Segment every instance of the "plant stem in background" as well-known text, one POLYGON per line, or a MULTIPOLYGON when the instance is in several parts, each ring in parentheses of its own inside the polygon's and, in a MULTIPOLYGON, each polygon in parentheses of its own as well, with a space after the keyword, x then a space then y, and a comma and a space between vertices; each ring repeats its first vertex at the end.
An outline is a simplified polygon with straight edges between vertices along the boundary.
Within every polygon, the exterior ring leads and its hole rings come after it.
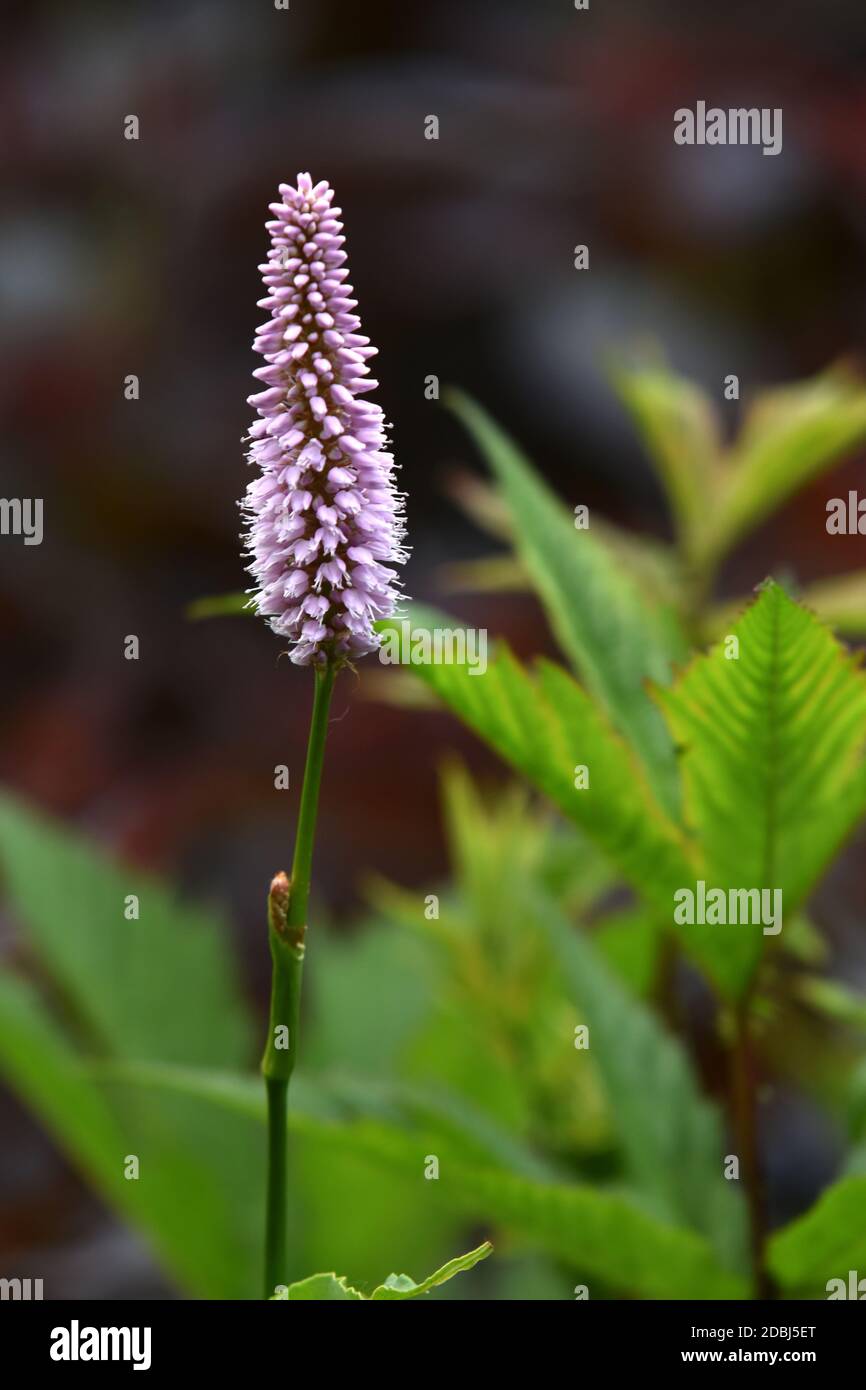
POLYGON ((765 1260, 766 1230, 765 1202, 758 1150, 754 1062, 751 1045, 748 1001, 744 1001, 736 1008, 735 1033, 731 1052, 733 1126, 745 1184, 749 1224, 751 1263, 754 1286, 757 1296, 763 1299, 771 1297, 773 1292, 765 1260))
POLYGON ((330 703, 336 671, 331 662, 315 668, 314 700, 291 877, 281 872, 273 878, 268 900, 268 932, 272 963, 272 981, 269 1030, 262 1066, 266 1089, 268 1117, 268 1158, 265 1239, 265 1298, 271 1298, 277 1285, 287 1283, 286 1246, 287 1204, 287 1092, 298 1052, 302 976, 314 840, 330 703))

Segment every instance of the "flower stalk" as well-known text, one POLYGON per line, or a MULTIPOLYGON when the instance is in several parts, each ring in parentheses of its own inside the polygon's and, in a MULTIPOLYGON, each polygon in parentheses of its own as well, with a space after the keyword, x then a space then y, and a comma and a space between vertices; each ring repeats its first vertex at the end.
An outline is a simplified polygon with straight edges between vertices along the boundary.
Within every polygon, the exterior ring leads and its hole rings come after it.
POLYGON ((268 931, 272 965, 272 978, 269 1029, 262 1065, 266 1086, 268 1117, 268 1160, 266 1216, 265 1295, 269 1299, 278 1285, 286 1282, 287 1166, 287 1091, 297 1058, 299 1042, 301 990, 314 841, 331 697, 336 673, 333 665, 315 668, 314 700, 291 877, 282 872, 273 878, 268 900, 268 931))

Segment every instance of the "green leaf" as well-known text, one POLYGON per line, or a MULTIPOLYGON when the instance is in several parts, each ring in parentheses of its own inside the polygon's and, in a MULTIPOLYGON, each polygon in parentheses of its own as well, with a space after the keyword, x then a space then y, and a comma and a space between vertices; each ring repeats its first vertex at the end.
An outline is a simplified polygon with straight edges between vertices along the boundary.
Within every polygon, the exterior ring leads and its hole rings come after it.
MULTIPOLYGON (((827 626, 844 638, 858 640, 866 637, 866 569, 816 582, 797 589, 791 594, 827 626)), ((746 603, 744 597, 712 606, 701 624, 707 640, 718 639, 721 634, 727 633, 746 603)))
POLYGON ((521 561, 513 554, 505 552, 441 566, 437 574, 439 591, 444 593, 465 592, 487 593, 524 592, 531 588, 529 577, 521 561))
MULTIPOLYGON (((537 893, 527 905, 529 918, 549 940, 568 987, 579 1006, 579 1017, 590 1029, 587 1054, 601 1075, 624 1155, 629 1182, 655 1201, 662 1217, 697 1229, 708 1237, 724 1263, 745 1267, 746 1232, 743 1207, 732 1185, 723 1176, 723 1125, 714 1107, 701 1095, 688 1058, 677 1040, 665 1031, 652 1013, 614 978, 586 935, 570 927, 551 898, 537 893)), ((575 1066, 585 1054, 575 1051, 575 1066)))
MULTIPOLYGON (((178 1056, 193 1061, 216 1055, 231 1063, 245 1058, 246 1048, 231 1047, 237 1001, 222 989, 222 955, 210 924, 181 908, 158 885, 124 874, 81 843, 8 801, 0 814, 0 863, 8 862, 27 944, 35 946, 52 992, 78 1042, 105 1058, 178 1056), (139 893, 143 910, 139 922, 126 923, 121 910, 129 888, 139 893), (44 863, 56 866, 57 882, 69 892, 71 905, 58 903, 44 863), (125 933, 155 927, 130 957, 125 933)), ((75 1056, 75 1040, 57 1034, 56 1026, 39 1011, 44 1037, 18 1049, 8 1065, 12 1081, 98 1189, 148 1235, 172 1276, 191 1292, 217 1297, 244 1297, 258 1284, 263 1159, 258 1120, 240 1110, 238 1124, 223 1130, 224 1116, 198 1094, 162 1086, 128 1091, 106 1060, 98 1072, 75 1056), (120 1181, 126 1154, 140 1156, 146 1181, 120 1181), (62 1070, 49 1059, 21 1070, 47 1050, 46 1039, 70 1061, 62 1070)), ((322 1221, 311 1229, 318 1206, 310 1175, 339 1170, 347 1193, 363 1192, 369 1213, 382 1213, 375 1230, 387 1232, 392 1210, 407 1232, 391 1242, 411 1259, 418 1239, 425 1258, 449 1232, 440 1217, 437 1231, 423 1212, 407 1225, 415 1191, 415 1177, 387 1181, 368 1162, 362 1172, 350 1151, 316 1163, 309 1162, 307 1136, 293 1156, 305 1177, 304 1236, 314 1241, 325 1237, 322 1221)), ((371 1014, 370 1031, 377 1066, 383 1062, 383 1040, 371 1014)), ((328 1211, 348 1213, 330 1191, 328 1211)), ((376 1256, 376 1238, 366 1231, 364 1247, 376 1256)), ((398 1046, 404 1020, 384 1050, 398 1046)), ((347 1241, 330 1243, 327 1252, 344 1250, 347 1241)), ((294 1095, 303 1096, 303 1077, 293 1084, 294 1095)), ((332 1013, 341 1004, 338 998, 324 1001, 332 1013)), ((405 988, 405 968, 394 981, 405 988)), ((221 1095, 230 1083, 220 1077, 221 1095)))
MULTIPOLYGON (((293 1133, 329 1148, 364 1156, 371 1162, 417 1179, 430 1143, 438 1144, 440 1180, 425 1185, 424 1201, 461 1213, 472 1222, 491 1222, 617 1288, 649 1297, 692 1298, 737 1298, 746 1296, 747 1287, 740 1276, 722 1267, 704 1239, 695 1233, 665 1224, 626 1194, 582 1186, 540 1182, 493 1166, 465 1162, 462 1146, 441 1131, 393 1124, 347 1117, 342 1122, 299 1110, 297 1092, 288 1119, 293 1133)), ((211 1076, 184 1069, 133 1064, 121 1069, 126 1087, 140 1083, 149 1088, 177 1087, 179 1095, 225 1107, 224 1115, 243 1114, 265 1122, 260 1082, 254 1078, 211 1076)))
MULTIPOLYGON (((731 631, 739 643, 739 658, 726 660, 724 641, 692 662, 673 688, 656 692, 682 750, 687 825, 695 832, 700 859, 700 875, 709 889, 781 890, 784 916, 789 919, 866 809, 866 772, 862 758, 866 737, 866 682, 854 659, 815 618, 770 581, 731 631)), ((692 933, 724 942, 719 980, 731 994, 739 994, 748 984, 768 939, 761 924, 694 926, 692 933)), ((681 886, 695 890, 694 881, 681 886)))
MULTIPOLYGON (((384 1283, 376 1287, 370 1296, 370 1301, 403 1300, 419 1296, 444 1283, 458 1273, 470 1269, 490 1254, 493 1247, 488 1241, 464 1256, 454 1258, 418 1285, 407 1275, 390 1274, 384 1283)), ((275 1300, 290 1301, 295 1300, 364 1301, 366 1296, 347 1284, 346 1278, 330 1273, 316 1275, 289 1285, 285 1291, 273 1296, 275 1300)))
POLYGON ((862 639, 866 636, 866 569, 819 581, 805 587, 800 596, 801 602, 830 627, 847 638, 862 639))
MULTIPOLYGON (((680 575, 674 554, 670 547, 650 537, 622 529, 608 521, 594 516, 592 524, 597 540, 601 540, 617 566, 623 570, 640 589, 646 601, 676 607, 679 595, 680 575)), ((532 589, 532 582, 524 564, 514 552, 500 552, 475 559, 444 564, 437 569, 437 590, 443 593, 470 592, 480 593, 527 592, 532 589)))
MULTIPOLYGON (((542 791, 599 846, 641 894, 671 916, 674 889, 689 880, 690 870, 680 832, 658 807, 639 764, 595 704, 565 671, 549 662, 539 662, 535 676, 530 675, 500 642, 483 674, 473 675, 467 667, 413 660, 412 669, 441 700, 516 770, 542 791), (575 767, 589 768, 589 787, 578 791, 575 786, 575 767)), ((412 637, 432 628, 454 626, 450 620, 414 607, 408 621, 412 637)), ((392 620, 379 624, 380 631, 399 633, 400 623, 392 620)))
MULTIPOLYGON (((571 1009, 563 993, 561 977, 541 932, 526 929, 525 884, 540 883, 573 911, 584 912, 616 882, 594 848, 573 828, 555 821, 549 811, 535 806, 528 790, 516 784, 483 796, 461 767, 451 764, 443 777, 443 796, 451 862, 456 869, 453 889, 441 900, 437 917, 429 922, 420 910, 418 895, 380 885, 377 901, 390 921, 434 943, 438 1005, 435 1018, 407 1056, 413 1075, 428 1077, 468 1098, 512 1133, 526 1134, 544 1151, 580 1155, 611 1149, 598 1076, 591 1068, 575 1073, 564 1038, 571 1009)), ((511 1168, 539 1178, 561 1177, 563 1173, 530 1171, 521 1158, 498 1151, 511 1168)))
MULTIPOLYGON (((331 1075, 312 1078, 300 1074, 293 1077, 289 1126, 295 1133, 320 1140, 335 1139, 335 1148, 344 1149, 342 1134, 351 1130, 358 1143, 350 1142, 347 1148, 361 1154, 378 1154, 383 1138, 401 1158, 411 1153, 411 1174, 417 1177, 418 1134, 446 1144, 450 1156, 469 1166, 506 1168, 532 1179, 551 1176, 551 1166, 455 1094, 437 1095, 431 1088, 405 1083, 384 1083, 374 1079, 331 1075)), ((180 1100, 204 1098, 245 1118, 264 1119, 264 1095, 258 1077, 147 1063, 120 1063, 93 1067, 93 1074, 105 1081, 177 1096, 180 1100)))
POLYGON ((856 992, 840 981, 814 976, 803 975, 794 981, 793 993, 817 1012, 836 1022, 866 1031, 866 995, 856 992))
POLYGON ((345 1278, 339 1277, 332 1273, 314 1275, 304 1280, 292 1283, 285 1290, 273 1295, 271 1301, 363 1301, 364 1296, 357 1290, 349 1286, 345 1278))
POLYGON ((129 1089, 115 1096, 76 1054, 73 1042, 51 1021, 30 987, 8 974, 0 973, 0 1072, 63 1149, 78 1170, 116 1211, 146 1236, 168 1273, 189 1293, 208 1298, 246 1298, 258 1285, 258 1225, 264 1192, 260 1175, 264 1152, 259 1123, 241 1115, 227 1123, 224 1106, 213 1107, 206 1086, 185 1097, 153 1096, 129 1089), (130 1154, 139 1159, 140 1177, 128 1179, 124 1173, 130 1154))
POLYGON ((206 596, 193 601, 186 606, 185 615, 191 620, 199 620, 217 617, 246 615, 255 613, 250 594, 246 592, 237 592, 220 595, 206 596))
POLYGON ((714 562, 800 488, 866 441, 866 388, 849 370, 837 367, 810 380, 762 394, 749 411, 741 434, 729 456, 725 486, 708 539, 707 553, 714 562))
MULTIPOLYGON (((49 1017, 31 987, 7 973, 0 973, 0 1074, 30 1108, 92 1187, 149 1242, 169 1276, 189 1295, 216 1299, 255 1298, 259 1287, 264 1186, 264 1113, 260 1078, 135 1062, 92 1062, 76 1054, 74 1043, 49 1017), (140 1161, 139 1179, 126 1179, 125 1169, 130 1154, 140 1161)), ((386 1224, 395 1201, 405 1223, 415 1216, 408 1240, 392 1231, 393 1249, 415 1251, 414 1230, 421 1230, 426 1255, 438 1245, 444 1215, 417 1210, 417 1181, 425 1148, 395 1128, 386 1131, 400 1147, 402 1169, 380 1164, 378 1144, 371 1144, 362 1125, 339 1124, 345 1115, 358 1119, 358 1106, 299 1076, 293 1079, 292 1146, 293 1171, 301 1175, 339 1172, 345 1185, 329 1190, 329 1206, 347 1222, 361 1193, 368 1202, 364 1213, 372 1221, 381 1208, 386 1224)), ((293 1180, 292 1251, 309 1268, 306 1255, 323 1256, 321 1244, 311 1250, 306 1225, 311 1192, 307 1181, 300 1190, 293 1180)), ((364 1223, 365 1248, 376 1250, 376 1235, 364 1223)), ((345 1241, 331 1245, 330 1254, 342 1251, 345 1241)), ((449 1151, 464 1151, 454 1140, 449 1151)))
POLYGON ((497 970, 522 976, 530 967, 526 937, 519 919, 521 897, 527 881, 549 881, 552 892, 587 911, 594 900, 614 888, 617 880, 591 843, 572 826, 557 826, 554 835, 551 812, 532 811, 532 792, 521 783, 497 789, 495 795, 483 796, 462 766, 452 763, 446 765, 441 779, 443 809, 449 855, 454 880, 461 902, 458 916, 466 919, 462 934, 468 934, 494 956, 497 970))
POLYGON ((719 469, 721 446, 717 418, 705 394, 691 382, 659 367, 637 370, 617 370, 612 378, 619 395, 632 416, 665 489, 673 512, 682 549, 688 558, 699 551, 712 517, 721 479, 719 469))
POLYGON ((658 921, 644 908, 638 907, 608 914, 592 928, 592 942, 615 976, 627 986, 631 993, 642 997, 648 995, 655 981, 661 935, 658 921))
POLYGON ((311 951, 306 988, 310 989, 310 1015, 304 1024, 304 1064, 315 1069, 343 1068, 348 1057, 356 1070, 379 1076, 391 1073, 407 1044, 429 1015, 434 981, 428 943, 373 923, 347 934, 318 931, 315 949, 311 951), (389 1001, 387 1010, 382 1009, 382 998, 389 1001))
POLYGON ((371 1300, 400 1300, 413 1297, 426 1293, 453 1278, 456 1274, 469 1270, 489 1256, 493 1248, 490 1242, 485 1241, 482 1245, 464 1255, 453 1259, 434 1272, 419 1284, 415 1284, 406 1274, 390 1274, 383 1285, 378 1286, 371 1295, 371 1300))
POLYGON ((189 904, 181 903, 164 886, 137 870, 121 868, 83 840, 7 794, 0 797, 0 870, 9 904, 42 967, 62 991, 75 1023, 93 1048, 122 1056, 221 1066, 238 1065, 249 1058, 250 1025, 225 940, 211 917, 189 904), (139 920, 127 920, 124 911, 131 894, 138 898, 139 920))
POLYGON ((291 1277, 299 1277, 307 1269, 333 1268, 352 1271, 354 1285, 370 1289, 396 1261, 402 1268, 423 1268, 438 1261, 444 1249, 459 1248, 465 1234, 459 1216, 418 1205, 418 1172, 395 1172, 392 1168, 369 1161, 365 1156, 300 1135, 292 1140, 295 1152, 291 1170, 292 1196, 291 1277))
POLYGON ((644 603, 641 593, 590 529, 576 531, 572 518, 507 437, 476 403, 454 391, 448 393, 448 403, 472 434, 501 485, 511 513, 517 552, 531 575, 559 643, 594 696, 634 747, 649 773, 657 795, 668 810, 675 810, 678 800, 677 770, 670 738, 642 684, 648 677, 664 685, 670 677, 672 661, 684 658, 686 647, 670 609, 644 603))
POLYGON ((121 1153, 122 1145, 115 1120, 97 1089, 84 1074, 67 1038, 45 1013, 33 988, 6 971, 0 974, 0 1057, 6 1079, 40 1117, 57 1116, 57 1123, 48 1123, 55 1132, 62 1131, 65 1146, 91 1175, 104 1176, 111 1191, 119 1195, 124 1189, 121 1164, 117 1162, 114 1172, 101 1171, 103 1155, 109 1152, 121 1153))
POLYGON ((747 1281, 720 1266, 708 1243, 696 1233, 665 1224, 641 1208, 630 1196, 592 1187, 532 1184, 504 1173, 462 1172, 455 1176, 462 1188, 461 1202, 518 1236, 602 1280, 614 1290, 628 1291, 648 1298, 747 1298, 747 1281))
POLYGON ((844 1177, 828 1189, 807 1213, 774 1235, 768 1245, 768 1264, 775 1278, 785 1289, 802 1291, 808 1296, 826 1297, 828 1280, 836 1278, 847 1280, 849 1270, 866 1271, 866 1175, 844 1177))

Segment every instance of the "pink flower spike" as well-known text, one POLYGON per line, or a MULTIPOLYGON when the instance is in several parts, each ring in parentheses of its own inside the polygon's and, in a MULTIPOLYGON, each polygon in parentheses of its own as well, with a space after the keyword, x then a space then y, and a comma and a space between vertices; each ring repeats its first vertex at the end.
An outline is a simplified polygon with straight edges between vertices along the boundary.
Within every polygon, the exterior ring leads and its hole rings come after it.
POLYGON ((296 664, 344 664, 380 646, 373 622, 396 611, 400 587, 393 566, 405 562, 403 499, 395 484, 395 465, 388 449, 382 408, 365 397, 375 386, 363 363, 374 351, 363 334, 345 264, 343 227, 328 184, 300 174, 295 185, 281 184, 267 224, 272 247, 261 268, 268 295, 258 303, 273 316, 257 330, 255 345, 266 365, 253 374, 268 388, 249 398, 259 417, 250 429, 248 459, 259 470, 242 503, 246 526, 246 545, 256 607, 277 634, 289 639, 296 664), (296 606, 300 594, 315 595, 296 606))

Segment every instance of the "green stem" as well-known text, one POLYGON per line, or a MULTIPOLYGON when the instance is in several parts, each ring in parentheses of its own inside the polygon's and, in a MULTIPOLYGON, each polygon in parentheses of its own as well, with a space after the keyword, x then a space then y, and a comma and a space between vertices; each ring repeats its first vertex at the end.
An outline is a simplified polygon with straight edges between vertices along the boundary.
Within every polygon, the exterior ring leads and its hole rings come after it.
POLYGON ((272 964, 272 981, 268 1038, 261 1066, 266 1086, 268 1121, 268 1160, 266 1210, 264 1296, 270 1299, 276 1286, 286 1282, 287 1168, 287 1094, 298 1051, 302 976, 314 840, 330 702, 336 670, 330 665, 316 670, 313 707, 291 877, 278 873, 272 882, 268 902, 268 933, 272 964))
POLYGON ((316 669, 314 701, 291 878, 291 892, 287 920, 289 926, 304 931, 309 897, 313 848, 330 702, 336 672, 332 665, 316 669))
POLYGON ((264 1297, 269 1300, 279 1284, 286 1282, 287 1176, 287 1110, 288 1080, 265 1077, 267 1099, 268 1153, 266 1209, 264 1297))
POLYGON ((732 1054, 732 1088, 733 1126, 742 1167, 748 1213, 752 1274, 756 1294, 759 1299, 767 1299, 773 1296, 773 1289, 766 1265, 766 1210, 758 1146, 754 1062, 751 1045, 748 1001, 737 1006, 732 1054))

